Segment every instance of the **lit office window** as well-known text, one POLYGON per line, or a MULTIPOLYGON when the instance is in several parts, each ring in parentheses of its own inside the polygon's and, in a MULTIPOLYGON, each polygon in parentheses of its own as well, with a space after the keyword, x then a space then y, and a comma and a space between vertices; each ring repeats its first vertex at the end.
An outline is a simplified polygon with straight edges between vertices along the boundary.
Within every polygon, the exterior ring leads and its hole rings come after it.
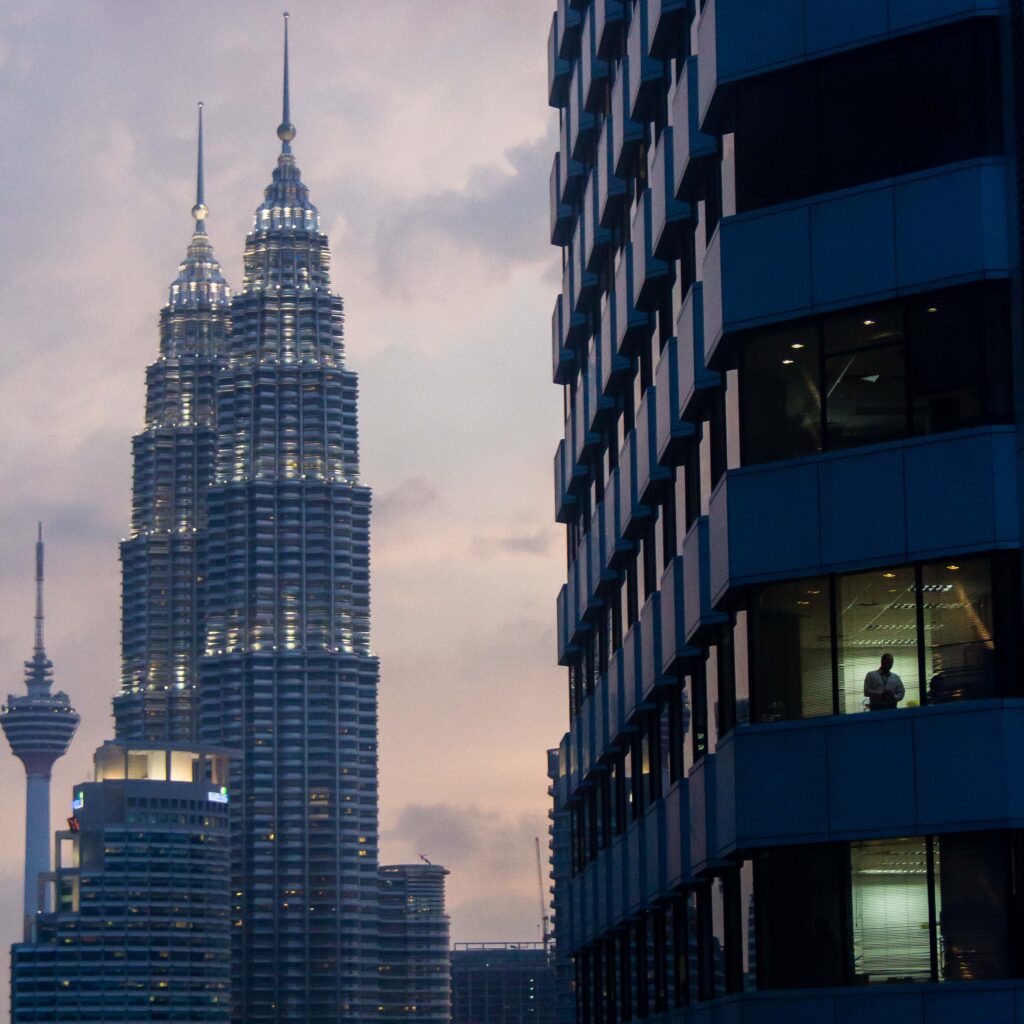
POLYGON ((835 590, 838 633, 836 638, 840 712, 848 714, 863 711, 867 706, 864 690, 866 674, 879 668, 882 655, 888 653, 893 659, 892 671, 900 680, 905 691, 897 706, 909 706, 919 703, 918 636, 918 603, 914 567, 877 570, 837 577, 835 590))
POLYGON ((852 843, 850 848, 852 947, 854 979, 863 983, 928 981, 931 977, 931 944, 929 906, 929 877, 927 841, 922 838, 903 838, 852 843))
POLYGON ((963 559, 923 566, 921 600, 926 653, 927 700, 932 704, 997 695, 992 614, 992 578, 986 560, 963 559))
MULTIPOLYGON (((748 598, 751 721, 763 722, 886 709, 884 701, 876 700, 873 708, 864 688, 869 674, 879 669, 886 653, 892 657, 891 671, 899 680, 885 683, 899 708, 1002 696, 1017 693, 1016 654, 1020 600, 1015 556, 996 555, 948 558, 916 566, 883 567, 864 572, 775 583, 754 589, 748 598)), ((737 689, 737 715, 740 711, 741 690, 737 689)))

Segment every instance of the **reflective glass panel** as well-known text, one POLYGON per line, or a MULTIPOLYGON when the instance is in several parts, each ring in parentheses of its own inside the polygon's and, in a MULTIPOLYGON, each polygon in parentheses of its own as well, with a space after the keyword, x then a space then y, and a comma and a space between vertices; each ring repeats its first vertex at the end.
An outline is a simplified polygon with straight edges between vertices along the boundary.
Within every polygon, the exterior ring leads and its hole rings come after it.
POLYGON ((761 588, 750 612, 754 715, 758 722, 803 718, 833 714, 833 697, 828 579, 823 577, 775 584, 761 588))
POLYGON ((857 982, 866 983, 929 981, 931 976, 927 858, 926 840, 922 838, 901 838, 853 843, 850 848, 854 972, 857 982))
POLYGON ((928 702, 937 703, 994 696, 997 692, 992 617, 991 561, 987 558, 966 558, 923 566, 921 603, 923 608, 928 702))
POLYGON ((825 322, 825 401, 827 413, 827 448, 834 450, 882 442, 906 436, 908 430, 906 381, 901 310, 898 305, 890 304, 876 311, 869 308, 828 318, 825 322))
POLYGON ((937 838, 936 876, 939 880, 937 903, 939 970, 940 980, 970 980, 1003 978, 1011 976, 1008 903, 1010 899, 1008 851, 1005 836, 994 832, 945 836, 937 838))
POLYGON ((845 859, 841 844, 793 846, 762 850, 756 855, 754 880, 758 920, 762 985, 767 989, 826 987, 842 985, 844 976, 844 950, 842 908, 845 897, 845 859))
POLYGON ((742 463, 748 465, 811 454, 821 451, 821 402, 818 334, 816 324, 805 324, 751 338, 742 348, 740 372, 740 412, 742 463))
MULTIPOLYGON (((840 713, 854 713, 866 709, 865 684, 867 674, 879 668, 884 653, 893 656, 892 672, 903 686, 904 694, 897 704, 901 707, 919 704, 919 696, 916 598, 914 569, 905 567, 842 576, 837 579, 837 598, 839 701, 840 713)), ((897 690, 894 681, 887 684, 891 690, 897 690)))

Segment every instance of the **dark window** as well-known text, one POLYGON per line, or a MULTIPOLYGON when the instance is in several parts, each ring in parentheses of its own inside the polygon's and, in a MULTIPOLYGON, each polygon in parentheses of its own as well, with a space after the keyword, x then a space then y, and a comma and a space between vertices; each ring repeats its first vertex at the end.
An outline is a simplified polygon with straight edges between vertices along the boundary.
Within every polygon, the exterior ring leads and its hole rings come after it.
POLYGON ((977 426, 1012 420, 1009 328, 1006 313, 1007 291, 1004 283, 990 282, 884 303, 747 334, 738 343, 741 463, 749 465, 977 426))
POLYGON ((880 180, 972 158, 1002 153, 998 23, 993 19, 974 19, 808 62, 738 83, 735 93, 734 117, 737 208, 740 212, 880 180))
POLYGON ((767 989, 839 986, 844 982, 843 917, 845 858, 841 844, 810 846, 793 846, 761 851, 754 860, 760 987, 767 989))

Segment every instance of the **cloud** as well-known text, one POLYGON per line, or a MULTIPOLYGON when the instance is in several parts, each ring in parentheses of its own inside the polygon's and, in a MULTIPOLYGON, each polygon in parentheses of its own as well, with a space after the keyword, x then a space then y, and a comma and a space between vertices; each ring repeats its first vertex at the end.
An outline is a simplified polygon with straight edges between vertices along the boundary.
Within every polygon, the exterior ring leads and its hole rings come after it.
POLYGON ((404 291, 410 289, 421 276, 424 262, 435 258, 438 248, 459 253, 461 258, 476 257, 475 273, 481 272, 480 257, 490 275, 503 276, 519 265, 549 262, 552 251, 546 235, 546 205, 537 199, 545 195, 553 152, 558 144, 552 133, 507 149, 503 156, 509 168, 480 165, 471 167, 467 184, 459 189, 448 189, 376 210, 378 219, 373 241, 379 275, 404 291))
POLYGON ((398 485, 391 488, 374 500, 374 523, 380 526, 389 526, 411 515, 419 515, 439 505, 440 493, 425 477, 410 477, 401 481, 398 485))
POLYGON ((488 535, 476 534, 471 538, 470 549, 475 558, 488 558, 500 553, 515 555, 525 555, 546 558, 551 552, 553 544, 557 536, 557 530, 551 526, 545 526, 532 533, 525 533, 498 535, 488 535))
POLYGON ((543 864, 547 863, 547 820, 539 814, 508 815, 473 804, 433 803, 409 803, 399 812, 394 826, 386 831, 383 838, 410 862, 416 862, 423 853, 432 863, 444 865, 450 873, 447 883, 447 908, 452 920, 452 931, 463 941, 530 939, 539 937, 531 934, 537 918, 536 846, 534 837, 540 838, 543 864))

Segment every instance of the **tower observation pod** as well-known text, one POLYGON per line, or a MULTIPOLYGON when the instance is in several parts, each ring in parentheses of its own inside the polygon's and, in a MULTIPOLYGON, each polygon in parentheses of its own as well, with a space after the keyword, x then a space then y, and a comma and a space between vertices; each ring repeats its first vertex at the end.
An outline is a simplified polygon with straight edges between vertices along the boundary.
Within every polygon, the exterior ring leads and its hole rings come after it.
POLYGON ((43 635, 43 586, 44 548, 40 523, 36 548, 36 589, 35 642, 32 658, 25 663, 26 694, 10 694, 0 714, 0 723, 14 753, 23 763, 27 777, 24 882, 24 913, 27 924, 33 920, 37 912, 46 909, 39 904, 39 875, 50 871, 50 784, 52 765, 66 752, 81 719, 64 692, 52 693, 53 666, 46 656, 43 635))

